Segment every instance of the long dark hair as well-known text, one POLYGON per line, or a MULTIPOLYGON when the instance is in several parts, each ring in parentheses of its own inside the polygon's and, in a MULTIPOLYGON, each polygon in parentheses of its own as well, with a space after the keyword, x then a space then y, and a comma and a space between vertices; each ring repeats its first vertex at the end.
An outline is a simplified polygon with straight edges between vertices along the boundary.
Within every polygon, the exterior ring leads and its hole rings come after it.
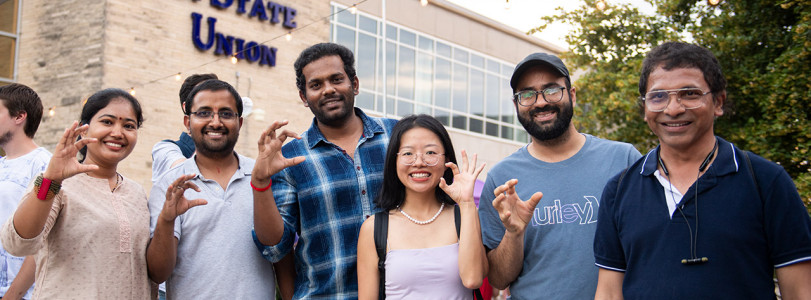
MULTIPOLYGON (((453 146, 448 133, 442 124, 432 116, 422 114, 418 115, 411 115, 403 118, 394 126, 388 147, 384 166, 383 177, 383 181, 380 193, 376 200, 379 207, 386 211, 393 209, 399 206, 404 202, 405 196, 405 187, 397 175, 397 153, 400 147, 403 134, 409 130, 417 127, 428 129, 439 137, 445 152, 445 160, 441 163, 450 162, 457 163, 453 146)), ((435 189, 436 198, 439 202, 453 205, 455 203, 438 185, 435 189)), ((452 184, 453 180, 453 172, 451 168, 447 168, 444 173, 443 177, 448 185, 452 184)))
MULTIPOLYGON (((133 96, 124 90, 115 88, 107 88, 109 89, 100 90, 89 97, 83 107, 80 116, 80 125, 89 124, 93 116, 110 104, 114 99, 121 98, 129 102, 131 105, 135 114, 137 127, 140 128, 144 120, 141 106, 138 100, 133 96)), ((81 155, 80 162, 83 162, 86 157, 87 152, 87 148, 86 146, 79 150, 81 155)))

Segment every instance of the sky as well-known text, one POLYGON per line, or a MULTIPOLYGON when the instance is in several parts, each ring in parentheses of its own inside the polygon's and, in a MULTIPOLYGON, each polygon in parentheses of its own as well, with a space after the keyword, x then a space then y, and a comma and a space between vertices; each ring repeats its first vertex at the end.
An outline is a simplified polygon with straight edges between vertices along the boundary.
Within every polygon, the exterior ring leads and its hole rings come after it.
MULTIPOLYGON (((565 10, 570 11, 582 5, 583 1, 579 0, 509 0, 509 6, 506 0, 447 0, 453 3, 524 32, 543 24, 539 17, 559 12, 555 9, 562 6, 565 10)), ((533 35, 537 37, 566 49, 569 49, 563 37, 572 29, 568 25, 556 23, 549 26, 543 32, 533 35)), ((605 0, 608 2, 629 3, 638 8, 644 13, 652 14, 654 10, 652 6, 643 0, 605 0)))

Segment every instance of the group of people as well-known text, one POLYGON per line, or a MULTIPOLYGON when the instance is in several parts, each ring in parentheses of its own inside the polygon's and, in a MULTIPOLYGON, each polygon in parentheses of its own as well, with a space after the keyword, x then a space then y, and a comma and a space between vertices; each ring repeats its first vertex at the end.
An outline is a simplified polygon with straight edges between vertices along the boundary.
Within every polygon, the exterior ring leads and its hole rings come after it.
POLYGON ((242 122, 243 103, 236 89, 213 74, 195 74, 185 80, 179 94, 186 131, 176 140, 164 140, 153 146, 152 189, 148 194, 136 183, 117 172, 118 164, 133 151, 144 115, 136 98, 121 89, 103 89, 87 99, 79 119, 64 131, 52 155, 32 141, 42 114, 42 103, 34 91, 20 83, 0 87, 0 145, 7 156, 0 158, 0 221, 5 221, 0 234, 0 299, 74 299, 193 299, 200 298, 269 299, 279 292, 284 299, 476 299, 485 277, 495 288, 510 288, 513 299, 633 299, 774 298, 774 273, 783 299, 811 299, 811 220, 790 177, 780 166, 740 149, 714 134, 713 124, 727 103, 726 84, 718 61, 710 51, 694 44, 671 42, 654 47, 644 61, 639 84, 644 119, 660 142, 644 156, 631 145, 578 132, 572 121, 577 94, 567 67, 557 56, 534 52, 517 65, 510 81, 516 115, 532 140, 489 170, 478 207, 473 199, 475 181, 486 166, 462 149, 459 160, 448 133, 439 121, 429 115, 411 115, 398 120, 368 116, 353 104, 359 88, 352 51, 334 43, 321 43, 303 50, 294 65, 300 99, 314 115, 311 127, 299 135, 284 128, 289 121, 275 121, 260 135, 256 159, 234 152, 242 122))

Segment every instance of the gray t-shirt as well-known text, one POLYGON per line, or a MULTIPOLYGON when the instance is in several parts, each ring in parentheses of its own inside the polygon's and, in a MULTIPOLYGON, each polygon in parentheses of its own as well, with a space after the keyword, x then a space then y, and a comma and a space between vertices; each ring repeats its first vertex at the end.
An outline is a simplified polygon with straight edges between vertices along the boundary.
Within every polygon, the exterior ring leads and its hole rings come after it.
POLYGON ((555 163, 543 162, 531 156, 525 146, 498 163, 489 172, 482 192, 479 210, 482 228, 483 242, 488 249, 497 248, 506 230, 492 204, 494 198, 493 189, 513 178, 519 179, 515 190, 520 198, 526 202, 535 192, 543 192, 544 196, 536 207, 533 217, 525 232, 523 268, 517 279, 511 283, 510 289, 513 299, 593 299, 596 289, 598 269, 594 266, 593 240, 597 222, 599 202, 604 186, 611 177, 629 166, 642 155, 630 144, 606 140, 585 134, 586 141, 582 149, 569 159, 555 163))

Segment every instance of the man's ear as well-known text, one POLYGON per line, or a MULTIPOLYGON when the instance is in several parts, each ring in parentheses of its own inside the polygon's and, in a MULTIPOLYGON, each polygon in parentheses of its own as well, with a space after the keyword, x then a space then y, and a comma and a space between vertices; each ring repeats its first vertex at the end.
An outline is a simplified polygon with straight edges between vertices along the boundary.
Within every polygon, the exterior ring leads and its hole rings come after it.
POLYGON ((307 101, 305 92, 299 91, 299 95, 301 100, 306 108, 307 106, 308 108, 308 101, 307 101))
POLYGON ((727 94, 726 90, 723 90, 713 97, 714 113, 715 117, 719 117, 723 115, 724 113, 724 105, 726 102, 727 94))
POLYGON ((572 104, 572 107, 576 107, 576 87, 572 86, 570 89, 570 96, 572 104))
POLYGON ((354 95, 358 95, 359 93, 359 80, 357 76, 354 76, 352 80, 352 84, 353 90, 354 95))
POLYGON ((184 115, 184 125, 189 133, 191 133, 190 126, 190 116, 188 115, 184 115))
POLYGON ((15 124, 18 125, 24 124, 27 118, 27 112, 23 111, 20 111, 17 115, 12 117, 14 121, 15 124))

